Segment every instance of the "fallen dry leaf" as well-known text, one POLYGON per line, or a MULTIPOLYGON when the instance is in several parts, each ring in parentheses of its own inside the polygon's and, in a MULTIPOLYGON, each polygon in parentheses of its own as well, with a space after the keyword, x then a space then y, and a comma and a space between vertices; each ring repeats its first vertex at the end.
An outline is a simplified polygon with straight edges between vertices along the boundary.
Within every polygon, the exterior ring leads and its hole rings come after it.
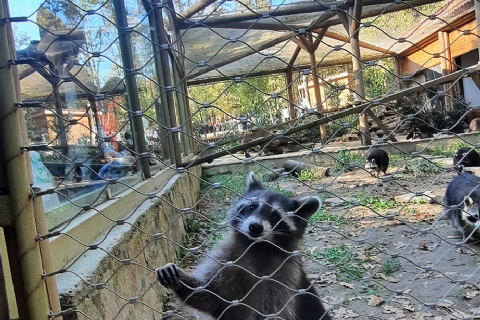
POLYGON ((480 291, 476 290, 471 290, 473 291, 469 291, 465 292, 464 296, 466 299, 470 299, 480 294, 480 291))
POLYGON ((404 311, 398 308, 394 307, 390 305, 385 305, 384 310, 383 308, 383 313, 390 314, 395 314, 395 319, 399 319, 404 317, 405 316, 404 311))
POLYGON ((393 283, 397 283, 400 281, 394 277, 391 277, 386 275, 382 273, 378 273, 377 275, 381 277, 383 279, 389 282, 393 283))
POLYGON ((382 298, 374 295, 370 295, 370 298, 368 304, 370 306, 376 307, 385 302, 386 301, 382 298))
POLYGON ((342 319, 355 318, 359 316, 360 315, 352 310, 341 307, 334 311, 336 318, 342 319))

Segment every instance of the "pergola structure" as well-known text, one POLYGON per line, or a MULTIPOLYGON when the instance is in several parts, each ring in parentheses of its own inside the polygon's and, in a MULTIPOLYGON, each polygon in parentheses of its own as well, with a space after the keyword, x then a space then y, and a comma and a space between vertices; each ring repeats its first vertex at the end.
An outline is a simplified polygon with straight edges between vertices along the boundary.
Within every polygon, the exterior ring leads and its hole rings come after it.
MULTIPOLYGON (((376 25, 373 18, 380 15, 387 15, 403 10, 409 10, 422 5, 440 2, 436 0, 365 0, 327 1, 323 2, 305 1, 251 11, 246 9, 242 12, 227 13, 200 17, 198 13, 214 3, 212 0, 204 0, 173 17, 175 30, 172 34, 172 42, 178 45, 176 50, 183 53, 178 55, 178 59, 183 63, 188 86, 227 80, 239 82, 248 77, 276 74, 286 74, 291 115, 295 110, 292 85, 294 71, 313 75, 315 109, 321 119, 323 110, 320 92, 320 79, 317 68, 346 64, 353 64, 356 98, 355 105, 366 103, 364 90, 362 70, 366 64, 374 64, 377 60, 397 56, 427 36, 426 31, 420 33, 414 28, 408 31, 398 31, 395 25, 376 25), (359 32, 368 28, 369 32, 359 32)), ((396 141, 394 135, 389 132, 367 107, 360 117, 360 124, 364 145, 370 144, 367 114, 379 125, 389 139, 396 141)), ((433 29, 441 29, 448 21, 463 13, 454 10, 438 12, 438 19, 431 19, 433 29)), ((325 124, 320 124, 322 139, 326 137, 325 124)), ((418 22, 430 18, 421 15, 418 22)), ((447 6, 455 1, 442 1, 447 6)), ((351 114, 351 108, 343 113, 351 114)), ((397 77, 401 75, 397 66, 397 77)))

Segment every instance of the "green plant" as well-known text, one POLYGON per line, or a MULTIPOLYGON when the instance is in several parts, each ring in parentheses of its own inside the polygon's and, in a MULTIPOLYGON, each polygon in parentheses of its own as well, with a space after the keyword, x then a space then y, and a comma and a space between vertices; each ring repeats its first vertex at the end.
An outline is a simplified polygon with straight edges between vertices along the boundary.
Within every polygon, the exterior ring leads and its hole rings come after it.
POLYGON ((396 201, 380 199, 376 197, 363 196, 359 196, 359 200, 361 204, 370 208, 374 210, 384 210, 397 208, 399 205, 396 201))
POLYGON ((338 279, 348 281, 362 278, 366 270, 363 265, 364 261, 360 258, 358 254, 350 251, 350 248, 345 245, 341 245, 343 246, 334 247, 326 249, 324 252, 320 252, 319 255, 331 264, 335 265, 341 273, 337 273, 338 279))
POLYGON ((403 164, 407 156, 403 154, 392 154, 390 155, 389 156, 389 166, 392 167, 397 167, 402 164, 403 164))
POLYGON ((341 225, 345 224, 346 220, 343 216, 339 216, 332 214, 328 212, 324 209, 321 209, 312 215, 310 219, 310 222, 314 223, 331 221, 337 223, 335 224, 341 225))
POLYGON ((336 171, 345 171, 349 169, 350 167, 350 163, 354 163, 359 161, 360 156, 356 153, 354 153, 350 151, 345 150, 341 150, 338 154, 338 159, 336 159, 335 164, 333 170, 336 171))
POLYGON ((393 258, 388 258, 390 259, 386 259, 383 263, 383 273, 386 275, 390 275, 398 271, 399 270, 401 265, 399 259, 393 258))
POLYGON ((369 285, 365 284, 363 284, 360 290, 360 293, 364 294, 371 295, 379 296, 379 291, 380 287, 378 285, 374 284, 369 285))
POLYGON ((195 233, 199 231, 200 227, 199 221, 193 218, 189 217, 188 216, 185 220, 185 231, 188 233, 195 233))
POLYGON ((415 159, 406 166, 405 173, 412 174, 416 177, 422 174, 437 173, 441 170, 441 164, 437 161, 430 161, 426 159, 422 158, 418 158, 420 159, 415 159))
POLYGON ((298 175, 299 180, 302 181, 306 181, 319 180, 323 178, 324 174, 323 172, 317 169, 308 169, 306 170, 302 170, 298 175))

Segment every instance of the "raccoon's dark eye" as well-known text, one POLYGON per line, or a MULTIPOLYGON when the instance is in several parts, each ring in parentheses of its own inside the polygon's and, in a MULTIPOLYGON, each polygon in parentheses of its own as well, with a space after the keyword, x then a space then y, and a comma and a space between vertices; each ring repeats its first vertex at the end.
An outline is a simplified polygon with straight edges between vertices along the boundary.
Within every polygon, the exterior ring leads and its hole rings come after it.
POLYGON ((273 211, 272 214, 273 219, 276 220, 280 220, 281 218, 278 212, 277 211, 273 211))
POLYGON ((250 210, 252 211, 256 209, 258 207, 254 204, 251 204, 249 207, 250 210))

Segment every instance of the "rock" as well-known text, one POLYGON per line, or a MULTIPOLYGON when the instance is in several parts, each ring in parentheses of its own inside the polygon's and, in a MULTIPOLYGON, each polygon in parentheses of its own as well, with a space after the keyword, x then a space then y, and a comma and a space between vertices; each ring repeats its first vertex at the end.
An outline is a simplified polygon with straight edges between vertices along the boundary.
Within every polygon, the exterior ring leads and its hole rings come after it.
POLYGON ((263 181, 267 181, 270 182, 275 180, 280 177, 281 174, 285 172, 286 172, 285 168, 278 168, 280 169, 275 169, 272 171, 268 171, 263 174, 263 181))
POLYGON ((284 165, 284 168, 288 171, 297 171, 297 172, 305 170, 315 170, 315 172, 319 178, 321 177, 328 176, 329 174, 329 168, 324 167, 320 167, 306 163, 293 160, 287 160, 284 165))
POLYGON ((337 206, 342 205, 345 203, 350 204, 348 203, 353 203, 357 200, 354 198, 348 198, 346 197, 341 199, 336 197, 334 198, 328 198, 324 200, 324 203, 327 203, 333 206, 337 206))
POLYGON ((428 203, 434 203, 436 202, 438 197, 434 195, 431 191, 425 191, 422 196, 416 196, 415 193, 409 193, 397 196, 393 199, 397 202, 402 203, 410 202, 411 203, 415 203, 421 201, 425 201, 428 203))

